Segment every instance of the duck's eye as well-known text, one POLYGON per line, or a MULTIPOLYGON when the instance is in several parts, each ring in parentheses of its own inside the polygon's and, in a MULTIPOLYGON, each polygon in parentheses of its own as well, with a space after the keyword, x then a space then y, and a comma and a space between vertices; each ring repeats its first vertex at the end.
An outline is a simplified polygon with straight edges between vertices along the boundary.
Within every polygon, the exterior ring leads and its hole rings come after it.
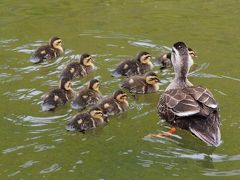
POLYGON ((151 56, 146 56, 145 59, 151 58, 151 56))

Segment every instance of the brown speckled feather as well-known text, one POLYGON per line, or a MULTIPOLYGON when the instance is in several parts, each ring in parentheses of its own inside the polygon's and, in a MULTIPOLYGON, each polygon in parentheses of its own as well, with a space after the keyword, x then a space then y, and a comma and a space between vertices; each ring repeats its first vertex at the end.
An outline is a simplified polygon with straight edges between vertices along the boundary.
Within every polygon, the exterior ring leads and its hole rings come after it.
POLYGON ((189 130, 195 135, 207 143, 213 145, 217 146, 220 142, 220 133, 219 126, 220 122, 218 112, 218 108, 217 104, 210 91, 200 86, 194 87, 189 87, 182 89, 171 89, 167 91, 162 95, 158 105, 158 111, 161 117, 165 119, 174 126, 189 130))

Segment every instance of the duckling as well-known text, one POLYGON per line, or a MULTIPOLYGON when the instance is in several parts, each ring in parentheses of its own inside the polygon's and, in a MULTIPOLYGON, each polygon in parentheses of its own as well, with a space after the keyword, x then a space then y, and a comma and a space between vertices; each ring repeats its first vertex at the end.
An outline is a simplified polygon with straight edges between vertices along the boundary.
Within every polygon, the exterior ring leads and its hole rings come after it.
POLYGON ((123 112, 126 111, 128 106, 129 106, 128 101, 128 97, 126 93, 125 93, 121 90, 117 90, 112 96, 108 96, 101 101, 100 102, 97 106, 98 107, 102 110, 105 115, 115 115, 123 112))
MULTIPOLYGON (((172 67, 171 56, 171 52, 165 52, 167 53, 163 53, 160 57, 156 58, 156 63, 160 65, 161 65, 161 66, 160 70, 161 69, 171 68, 172 67)), ((193 49, 189 47, 188 50, 191 57, 197 57, 197 56, 193 49)))
POLYGON ((67 124, 66 129, 70 131, 79 130, 80 132, 84 132, 90 129, 92 129, 102 125, 108 122, 108 120, 107 116, 104 116, 102 111, 100 108, 94 107, 93 108, 89 110, 90 111, 84 113, 80 113, 75 116, 74 117, 71 121, 67 124))
POLYGON ((153 72, 149 72, 144 75, 138 75, 132 76, 128 78, 124 81, 121 83, 121 87, 122 87, 129 90, 130 93, 144 94, 149 93, 153 93, 158 91, 159 89, 160 81, 156 74, 153 72))
POLYGON ((153 65, 151 61, 151 55, 147 52, 139 52, 136 58, 131 60, 126 60, 122 62, 122 63, 118 65, 116 69, 113 71, 112 76, 117 77, 124 76, 128 76, 143 74, 149 71, 153 68, 153 65))
POLYGON ((43 102, 41 106, 43 111, 50 111, 54 110, 57 106, 63 105, 65 104, 74 97, 74 92, 72 88, 72 84, 70 80, 67 78, 62 78, 59 84, 59 88, 54 89, 45 95, 43 97, 43 102))
POLYGON ((95 79, 93 79, 89 82, 88 87, 85 87, 81 88, 74 99, 71 104, 73 109, 82 109, 89 105, 91 105, 95 104, 100 100, 101 96, 101 94, 99 90, 100 83, 99 80, 95 79))
MULTIPOLYGON (((211 92, 207 88, 200 86, 194 86, 188 79, 189 70, 193 63, 192 58, 186 45, 184 42, 178 42, 173 45, 171 54, 173 67, 175 72, 175 77, 166 89, 162 95, 160 99, 157 107, 159 115, 174 127, 178 127, 190 131, 194 135, 206 143, 213 146, 219 146, 221 140, 220 125, 219 110, 218 105, 211 92)), ((162 135, 152 135, 155 137, 158 137, 162 135)))
POLYGON ((60 78, 65 77, 69 77, 71 79, 75 78, 73 77, 78 77, 78 76, 82 77, 92 72, 96 69, 92 61, 92 59, 91 55, 90 55, 86 53, 82 54, 79 62, 73 62, 67 65, 67 66, 62 72, 60 76, 60 78))
POLYGON ((64 52, 64 50, 62 46, 62 40, 58 37, 53 37, 49 40, 49 44, 41 46, 34 52, 30 60, 30 61, 34 63, 38 63, 43 62, 44 59, 49 60, 60 57, 64 52))

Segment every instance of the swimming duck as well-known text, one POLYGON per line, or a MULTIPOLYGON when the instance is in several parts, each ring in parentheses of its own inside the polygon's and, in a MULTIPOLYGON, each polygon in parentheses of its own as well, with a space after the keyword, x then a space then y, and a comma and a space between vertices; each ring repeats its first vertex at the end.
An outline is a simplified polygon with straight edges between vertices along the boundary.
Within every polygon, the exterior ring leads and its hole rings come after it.
POLYGON ((59 84, 59 88, 54 89, 45 95, 43 97, 43 102, 41 106, 43 111, 49 111, 54 110, 57 106, 66 104, 66 103, 74 97, 74 92, 72 88, 72 84, 70 80, 67 78, 62 78, 59 84))
POLYGON ((49 60, 60 57, 64 52, 64 50, 62 46, 62 40, 58 37, 53 37, 49 40, 49 44, 41 46, 34 52, 30 60, 30 61, 34 63, 38 63, 43 62, 44 58, 45 59, 49 60))
POLYGON ((153 68, 153 65, 151 61, 151 55, 147 52, 139 52, 136 58, 131 60, 126 60, 122 62, 122 63, 118 65, 116 69, 113 71, 112 76, 116 77, 125 76, 129 76, 127 77, 134 75, 143 74, 149 71, 153 68))
POLYGON ((70 131, 79 130, 80 132, 84 132, 90 129, 92 129, 102 125, 108 122, 107 116, 104 116, 102 111, 100 108, 94 107, 93 108, 89 110, 90 111, 84 113, 80 113, 75 116, 74 117, 67 125, 66 129, 70 131))
MULTIPOLYGON (((156 58, 156 63, 160 65, 161 65, 161 69, 171 68, 172 67, 171 56, 171 52, 165 52, 167 53, 163 53, 160 57, 156 58)), ((188 49, 189 53, 191 57, 197 57, 197 56, 193 49, 189 48, 188 49)))
POLYGON ((99 90, 100 83, 99 80, 95 79, 92 79, 89 83, 87 87, 85 87, 81 88, 77 94, 72 102, 72 108, 77 109, 82 109, 84 108, 88 105, 96 104, 100 99, 101 98, 101 94, 99 90))
POLYGON ((108 96, 101 101, 99 103, 97 106, 98 107, 102 110, 105 115, 115 115, 123 112, 127 110, 128 104, 128 97, 126 93, 125 93, 121 90, 117 90, 112 96, 108 96))
MULTIPOLYGON (((193 61, 185 43, 181 42, 178 42, 173 45, 172 52, 172 62, 175 72, 175 77, 166 89, 162 95, 159 101, 158 106, 158 112, 160 116, 173 126, 181 128, 190 131, 194 135, 206 143, 213 146, 219 146, 221 137, 220 128, 219 129, 220 123, 218 105, 211 92, 207 88, 200 86, 195 86, 188 80, 188 76, 189 70, 193 63, 193 61)), ((160 134, 152 136, 156 137, 162 136, 160 134)))
POLYGON ((88 74, 96 69, 92 61, 92 59, 91 55, 90 55, 86 53, 82 54, 79 62, 73 62, 67 65, 67 66, 62 72, 60 76, 60 78, 65 77, 69 77, 71 79, 75 78, 73 77, 78 77, 78 76, 82 77, 88 74))
POLYGON ((160 81, 156 74, 153 72, 149 72, 144 75, 138 75, 132 76, 128 78, 124 81, 121 83, 121 87, 122 87, 129 90, 130 93, 144 94, 149 93, 153 93, 158 91, 159 89, 160 81))

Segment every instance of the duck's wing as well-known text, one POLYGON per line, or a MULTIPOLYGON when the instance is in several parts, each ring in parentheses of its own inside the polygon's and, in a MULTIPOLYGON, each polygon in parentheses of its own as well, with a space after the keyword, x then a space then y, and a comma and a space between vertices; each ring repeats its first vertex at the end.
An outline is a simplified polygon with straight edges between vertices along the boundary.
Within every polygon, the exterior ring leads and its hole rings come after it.
POLYGON ((200 107, 197 101, 191 96, 186 93, 180 89, 171 89, 167 91, 162 95, 162 96, 159 103, 160 114, 163 114, 164 118, 168 120, 172 120, 176 117, 175 116, 185 117, 186 116, 190 116, 196 114, 200 112, 200 107))
POLYGON ((219 121, 218 108, 217 104, 210 91, 205 88, 199 86, 197 87, 191 87, 183 89, 172 89, 165 92, 161 99, 159 103, 159 111, 160 115, 171 123, 175 124, 180 127, 185 129, 189 129, 192 133, 205 142, 211 145, 218 146, 220 143, 220 136, 221 138, 219 127, 219 121))
POLYGON ((124 76, 129 76, 137 73, 134 72, 137 71, 137 61, 133 60, 125 60, 125 61, 118 65, 116 69, 112 72, 112 76, 115 77, 119 77, 123 75, 124 76))
POLYGON ((113 115, 114 113, 115 108, 116 110, 116 105, 114 101, 113 97, 109 96, 111 97, 107 97, 102 100, 101 101, 97 106, 98 107, 102 110, 105 115, 113 115))
POLYGON ((191 95, 199 104, 201 108, 201 110, 198 117, 197 116, 193 117, 190 118, 191 122, 190 126, 189 128, 192 133, 205 142, 211 145, 215 146, 219 146, 221 141, 221 135, 219 125, 220 127, 220 119, 218 111, 218 105, 211 92, 206 88, 199 86, 195 87, 191 87, 184 89, 187 93, 191 95))
POLYGON ((48 48, 49 49, 48 45, 44 45, 46 46, 42 46, 40 47, 33 53, 31 59, 30 57, 30 62, 35 63, 39 63, 43 61, 45 59, 47 59, 48 48))
POLYGON ((145 93, 146 91, 147 86, 145 81, 143 77, 139 76, 133 76, 131 77, 130 77, 121 83, 121 87, 122 87, 129 90, 130 93, 145 93))
POLYGON ((78 130, 82 132, 83 132, 89 129, 94 128, 95 128, 95 123, 92 119, 88 113, 81 113, 83 114, 78 114, 75 116, 74 116, 72 120, 67 124, 66 129, 70 131, 78 130))

